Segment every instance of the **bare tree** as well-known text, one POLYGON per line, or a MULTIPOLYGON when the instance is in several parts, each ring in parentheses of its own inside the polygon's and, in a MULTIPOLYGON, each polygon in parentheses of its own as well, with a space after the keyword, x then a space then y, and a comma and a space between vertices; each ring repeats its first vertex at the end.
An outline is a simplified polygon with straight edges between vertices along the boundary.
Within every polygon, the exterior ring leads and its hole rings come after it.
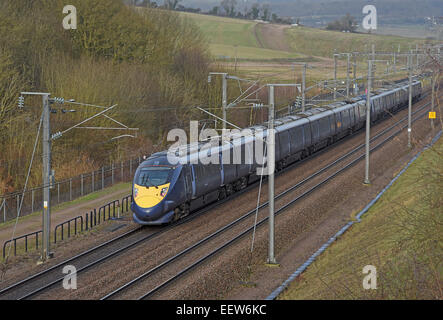
POLYGON ((171 10, 175 10, 177 7, 178 3, 182 2, 182 0, 165 0, 164 4, 167 9, 171 10))
POLYGON ((237 5, 237 1, 235 0, 222 0, 221 2, 221 6, 224 10, 226 15, 230 17, 231 17, 235 16, 235 9, 237 5))
POLYGON ((251 12, 250 12, 253 19, 258 19, 260 12, 260 8, 258 4, 257 3, 253 4, 253 5, 251 9, 251 12))

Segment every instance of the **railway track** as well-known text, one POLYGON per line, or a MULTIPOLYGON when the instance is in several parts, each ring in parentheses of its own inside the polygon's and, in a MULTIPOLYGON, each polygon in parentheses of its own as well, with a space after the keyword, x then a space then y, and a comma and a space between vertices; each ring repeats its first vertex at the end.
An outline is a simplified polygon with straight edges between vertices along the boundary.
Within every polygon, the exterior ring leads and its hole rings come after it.
POLYGON ((122 253, 136 246, 151 240, 172 229, 180 225, 188 222, 224 203, 230 201, 253 188, 255 184, 236 193, 231 196, 197 211, 186 217, 174 223, 164 227, 139 227, 133 230, 127 232, 115 238, 98 245, 42 271, 22 280, 4 288, 0 289, 0 300, 7 299, 16 299, 18 300, 27 299, 50 288, 63 281, 64 277, 62 272, 63 266, 76 264, 77 274, 81 273, 122 253))
MULTIPOLYGON (((142 288, 151 287, 151 289, 138 296, 137 299, 143 299, 150 298, 175 281, 185 276, 188 272, 202 264, 254 230, 254 225, 247 221, 248 218, 253 218, 256 211, 255 209, 249 211, 240 217, 178 253, 116 289, 101 298, 102 300, 111 299, 126 298, 128 293, 132 290, 136 291, 142 288), (181 259, 191 255, 195 256, 192 263, 188 263, 185 268, 181 268, 177 271, 170 271, 170 275, 166 280, 152 286, 150 277, 165 269, 177 270, 176 264, 180 265, 181 259), (228 241, 221 241, 220 236, 235 228, 243 230, 234 232, 228 241), (211 241, 216 242, 223 242, 214 249, 206 250, 200 249, 209 244, 211 241), (195 252, 198 250, 203 252, 199 255, 195 252)), ((361 144, 344 155, 333 161, 316 172, 277 195, 275 199, 278 200, 289 197, 288 201, 280 205, 275 212, 276 216, 283 213, 298 201, 330 181, 335 177, 353 166, 364 158, 365 154, 358 151, 364 151, 365 144, 361 144), (313 181, 315 181, 313 185, 308 187, 299 194, 294 196, 294 191, 313 181), (330 172, 325 178, 315 180, 333 168, 337 170, 330 172), (349 162, 345 162, 348 158, 349 162), (343 165, 337 169, 339 165, 343 165)), ((371 143, 381 140, 375 145, 371 147, 371 151, 376 150, 399 134, 407 125, 407 117, 404 118, 378 133, 371 139, 371 143)), ((256 228, 262 225, 269 220, 263 209, 267 208, 268 202, 266 201, 258 207, 262 217, 257 221, 256 228)), ((423 117, 427 112, 425 109, 431 104, 427 103, 418 109, 413 114, 413 123, 423 117)), ((128 298, 133 299, 132 295, 128 298)))
MULTIPOLYGON (((77 273, 81 273, 122 253, 129 249, 153 239, 179 225, 190 221, 196 218, 200 215, 221 205, 248 191, 257 185, 253 184, 229 197, 221 201, 214 203, 171 225, 161 228, 137 228, 66 260, 12 285, 0 290, 0 299, 28 299, 53 287, 57 284, 62 282, 64 277, 62 271, 64 266, 70 264, 75 264, 77 268, 77 273)), ((111 298, 166 266, 227 230, 240 223, 255 212, 255 209, 253 213, 249 212, 240 218, 219 230, 215 233, 169 259, 124 286, 124 288, 120 288, 102 298, 111 298)), ((296 189, 363 148, 363 146, 359 146, 346 155, 340 158, 276 197, 278 199, 284 196, 292 190, 296 189)), ((373 141, 382 135, 388 132, 400 123, 405 122, 407 118, 403 118, 391 127, 383 130, 370 140, 373 141)), ((302 161, 308 161, 327 151, 336 145, 336 143, 311 156, 302 161)), ((279 172, 279 175, 293 168, 294 164, 279 172)), ((424 109, 429 103, 414 112, 414 114, 424 109)), ((261 210, 266 207, 268 203, 264 203, 260 207, 261 210)), ((261 220, 258 225, 266 221, 261 220)), ((217 254, 214 251, 210 256, 217 254)), ((204 259, 201 263, 209 258, 209 256, 204 259)), ((351 138, 349 136, 342 140, 351 138)), ((300 164, 300 161, 294 165, 300 164)), ((155 292, 161 289, 159 287, 155 292)), ((147 297, 154 293, 150 293, 147 297)))
MULTIPOLYGON (((77 265, 77 274, 82 273, 132 248, 155 238, 177 226, 186 223, 211 210, 224 204, 249 191, 257 185, 257 182, 250 185, 246 188, 218 202, 211 204, 204 208, 196 211, 179 221, 165 227, 140 227, 134 230, 129 231, 115 238, 87 250, 22 280, 4 288, 0 289, 0 300, 9 299, 18 299, 16 300, 28 299, 62 282, 64 277, 62 271, 63 267, 67 265, 77 265)), ((332 145, 297 163, 308 161, 327 151, 335 145, 332 145)), ((278 175, 283 174, 287 171, 293 168, 294 164, 279 172, 278 175)))

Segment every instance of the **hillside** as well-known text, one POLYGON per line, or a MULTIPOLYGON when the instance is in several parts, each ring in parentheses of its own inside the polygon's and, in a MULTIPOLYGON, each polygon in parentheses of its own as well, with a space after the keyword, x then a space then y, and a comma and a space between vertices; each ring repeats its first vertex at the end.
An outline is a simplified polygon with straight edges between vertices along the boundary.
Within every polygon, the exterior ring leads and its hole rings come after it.
POLYGON ((408 50, 410 45, 414 47, 416 43, 421 45, 425 40, 395 36, 343 33, 306 27, 291 27, 286 25, 264 24, 253 21, 191 13, 180 13, 197 24, 210 44, 211 53, 218 59, 237 59, 250 60, 297 59, 315 56, 330 58, 335 48, 339 52, 360 51, 369 50, 372 43, 376 44, 376 51, 391 51, 394 47, 397 51, 399 44, 402 51, 408 50))
POLYGON ((293 52, 279 50, 274 50, 273 48, 264 46, 261 41, 262 36, 257 22, 246 20, 190 13, 179 13, 194 22, 204 34, 210 45, 211 52, 217 59, 234 59, 237 55, 237 59, 252 60, 287 59, 301 57, 293 52))
POLYGON ((345 33, 306 27, 298 27, 296 28, 288 28, 286 32, 287 40, 290 44, 291 48, 296 52, 316 56, 330 57, 332 52, 335 50, 338 52, 355 52, 353 51, 367 52, 371 49, 371 45, 375 43, 376 51, 389 51, 398 50, 399 44, 401 52, 405 52, 411 48, 415 48, 416 44, 422 45, 426 40, 418 39, 414 39, 397 36, 356 33, 345 33))
MULTIPOLYGON (((114 117, 129 127, 141 128, 136 138, 111 139, 116 137, 115 132, 76 130, 53 143, 52 165, 56 173, 57 180, 83 173, 118 160, 129 159, 150 149, 152 141, 161 141, 169 129, 187 121, 188 112, 176 113, 172 119, 170 111, 152 112, 162 106, 191 106, 207 100, 208 90, 206 83, 209 62, 206 45, 197 26, 185 22, 174 11, 146 10, 141 14, 124 5, 121 0, 74 0, 69 3, 77 7, 79 25, 76 30, 64 30, 62 26, 64 1, 54 1, 0 0, 0 194, 14 192, 23 186, 32 152, 41 112, 41 101, 34 97, 26 97, 23 111, 16 107, 20 91, 50 92, 52 96, 73 99, 80 102, 102 106, 119 105, 107 115, 114 117)), ((62 131, 93 115, 96 109, 90 107, 69 105, 77 112, 66 114, 60 111, 51 115, 53 132, 62 131)), ((28 187, 39 185, 41 181, 41 161, 35 160, 28 187)), ((94 119, 87 124, 94 126, 110 125, 110 120, 102 117, 94 119)), ((35 159, 40 160, 40 145, 35 159)))
MULTIPOLYGON (((438 0, 374 0, 369 2, 365 0, 260 0, 246 1, 237 1, 236 11, 244 12, 256 3, 260 5, 268 4, 273 12, 281 16, 299 18, 303 24, 313 26, 323 26, 347 13, 353 15, 358 20, 363 19, 362 7, 367 4, 372 4, 376 6, 380 24, 402 25, 423 24, 426 16, 434 16, 438 17, 443 15, 443 3, 438 0)), ((182 4, 189 7, 200 8, 204 11, 208 11, 215 6, 219 6, 222 0, 183 0, 182 4)))

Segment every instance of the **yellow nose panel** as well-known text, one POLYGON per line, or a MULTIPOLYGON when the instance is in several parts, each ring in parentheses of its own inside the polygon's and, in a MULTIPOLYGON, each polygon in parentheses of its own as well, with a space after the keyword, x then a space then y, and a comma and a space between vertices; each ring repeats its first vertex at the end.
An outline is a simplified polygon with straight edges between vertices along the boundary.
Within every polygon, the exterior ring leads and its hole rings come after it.
POLYGON ((147 187, 134 184, 134 188, 138 189, 137 193, 134 192, 134 200, 137 205, 142 208, 149 208, 153 207, 162 201, 169 190, 170 183, 158 186, 158 188, 154 187, 147 187), (161 196, 161 192, 163 188, 169 188, 164 195, 165 196, 161 196))

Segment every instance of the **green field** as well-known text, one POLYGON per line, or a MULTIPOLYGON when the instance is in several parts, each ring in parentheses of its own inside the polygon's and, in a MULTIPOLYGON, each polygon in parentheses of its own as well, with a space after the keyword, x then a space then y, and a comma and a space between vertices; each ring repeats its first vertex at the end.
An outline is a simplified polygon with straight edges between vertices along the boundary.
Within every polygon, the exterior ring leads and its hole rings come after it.
POLYGON ((438 32, 435 30, 431 30, 427 29, 425 25, 421 24, 422 25, 382 25, 377 29, 376 34, 385 35, 391 35, 409 37, 426 39, 427 38, 432 38, 434 39, 438 37, 438 32))
POLYGON ((301 57, 301 55, 291 52, 287 52, 276 50, 261 48, 254 29, 257 23, 253 21, 229 18, 198 14, 188 13, 180 13, 181 15, 194 21, 201 29, 209 42, 211 51, 215 58, 231 59, 248 60, 288 59, 301 57))
POLYGON ((362 51, 371 50, 371 44, 375 43, 377 51, 388 51, 397 50, 399 43, 403 52, 409 49, 410 44, 414 49, 416 43, 421 44, 426 41, 422 39, 414 39, 397 36, 390 36, 370 34, 344 33, 305 27, 289 27, 280 35, 285 38, 280 40, 288 43, 292 50, 289 52, 261 47, 262 31, 268 26, 261 24, 260 28, 256 28, 257 23, 253 21, 190 13, 179 13, 183 16, 195 22, 203 32, 209 42, 211 51, 215 58, 233 59, 237 56, 238 60, 254 60, 293 59, 314 56, 331 58, 335 48, 339 52, 362 51))
POLYGON ((354 225, 326 251, 280 295, 279 299, 443 299, 442 283, 443 267, 442 263, 443 247, 443 217, 441 213, 443 185, 441 178, 443 171, 443 142, 441 138, 434 147, 424 152, 378 201, 362 218, 361 222, 354 225), (377 290, 364 290, 362 285, 364 276, 362 270, 365 265, 374 265, 377 269, 377 290))
POLYGON ((376 51, 389 52, 397 50, 399 45, 402 52, 406 52, 411 46, 415 50, 415 44, 422 44, 426 41, 422 39, 414 39, 396 36, 380 35, 357 33, 346 33, 303 27, 286 29, 286 33, 289 42, 294 51, 308 55, 330 57, 336 48, 338 52, 345 52, 362 51, 366 52, 371 50, 372 43, 375 43, 376 51))
POLYGON ((229 45, 233 46, 235 45, 247 47, 258 47, 258 43, 254 35, 254 27, 257 23, 252 21, 206 15, 189 13, 182 13, 180 14, 192 20, 197 24, 207 37, 210 43, 229 45))

